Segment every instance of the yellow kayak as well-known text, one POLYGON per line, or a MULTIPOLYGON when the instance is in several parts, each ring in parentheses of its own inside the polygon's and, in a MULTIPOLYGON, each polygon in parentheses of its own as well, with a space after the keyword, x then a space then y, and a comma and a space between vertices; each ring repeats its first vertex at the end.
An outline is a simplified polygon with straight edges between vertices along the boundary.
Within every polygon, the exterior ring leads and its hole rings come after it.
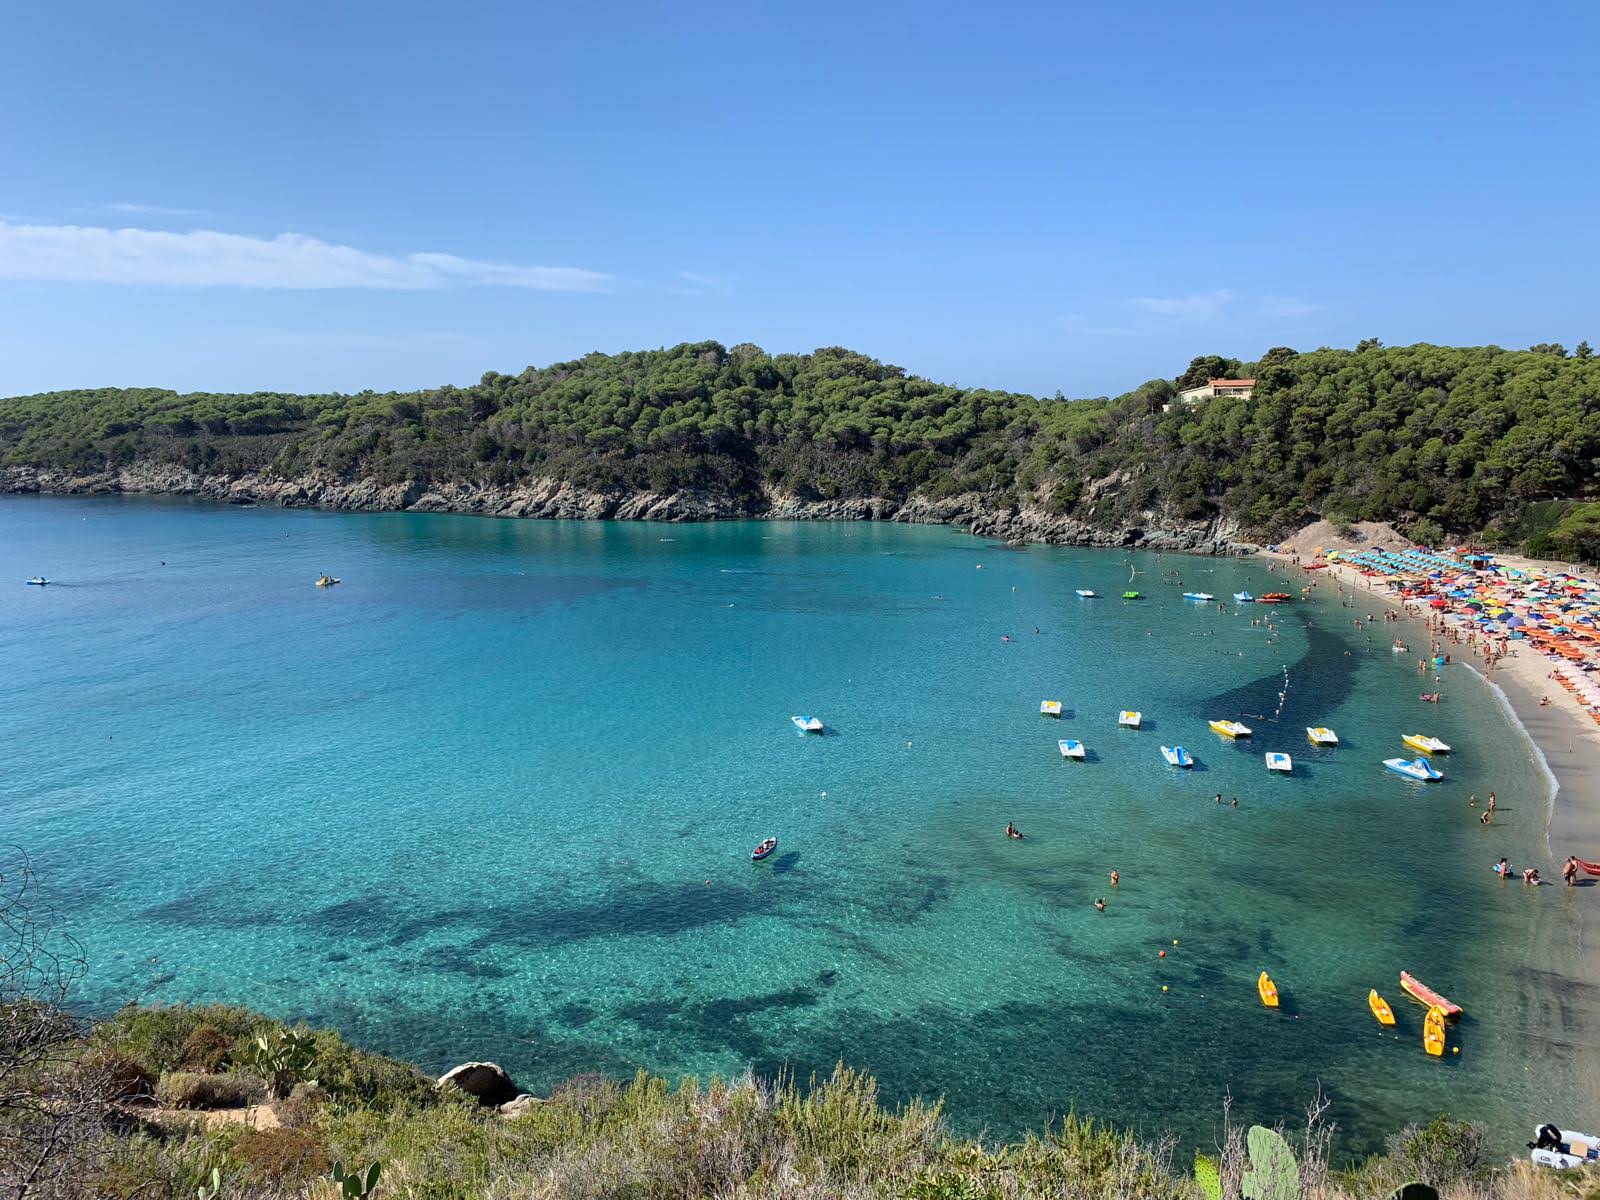
POLYGON ((1395 1026, 1395 1019, 1393 1011, 1387 1001, 1377 993, 1375 989, 1370 989, 1368 1000, 1370 1010, 1379 1023, 1385 1026, 1395 1026))
POLYGON ((1266 1007, 1275 1008, 1279 1006, 1279 997, 1276 985, 1264 969, 1260 974, 1258 980, 1258 992, 1262 1002, 1266 1007))
POLYGON ((1431 1007, 1425 1017, 1423 1042, 1428 1055, 1442 1056, 1445 1045, 1445 1022, 1444 1013, 1438 1007, 1431 1007))

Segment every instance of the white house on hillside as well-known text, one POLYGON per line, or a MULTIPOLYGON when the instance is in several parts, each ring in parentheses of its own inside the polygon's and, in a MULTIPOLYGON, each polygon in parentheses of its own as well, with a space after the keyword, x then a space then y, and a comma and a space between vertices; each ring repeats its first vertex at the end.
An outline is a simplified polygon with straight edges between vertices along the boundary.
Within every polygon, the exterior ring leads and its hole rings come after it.
POLYGON ((1255 379, 1213 379, 1201 386, 1180 391, 1180 399, 1184 404, 1194 405, 1206 400, 1221 396, 1236 396, 1244 398, 1250 398, 1255 383, 1255 379))

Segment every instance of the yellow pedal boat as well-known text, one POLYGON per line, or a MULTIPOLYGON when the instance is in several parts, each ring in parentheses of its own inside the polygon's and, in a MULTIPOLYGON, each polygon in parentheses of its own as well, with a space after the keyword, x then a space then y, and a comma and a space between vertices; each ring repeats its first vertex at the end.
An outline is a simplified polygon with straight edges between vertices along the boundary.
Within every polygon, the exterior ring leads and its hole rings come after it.
POLYGON ((1209 724, 1210 728, 1220 735, 1231 738, 1248 737, 1252 735, 1252 730, 1248 727, 1239 722, 1228 720, 1210 720, 1209 724))
POLYGON ((1375 989, 1370 989, 1368 999, 1369 1007, 1373 1015, 1379 1023, 1385 1026, 1394 1026, 1396 1022, 1393 1011, 1387 1001, 1377 993, 1375 989))
POLYGON ((1449 753, 1452 748, 1440 739, 1428 735, 1416 734, 1403 734, 1402 740, 1407 746, 1426 754, 1449 753))
POLYGON ((1425 1018, 1423 1042, 1427 1053, 1432 1056, 1443 1056, 1445 1044, 1445 1017, 1443 1011, 1436 1007, 1430 1007, 1425 1018))
POLYGON ((1279 1007, 1279 996, 1277 988, 1274 982, 1264 969, 1258 977, 1258 991, 1261 1001, 1266 1007, 1273 1008, 1279 1007))

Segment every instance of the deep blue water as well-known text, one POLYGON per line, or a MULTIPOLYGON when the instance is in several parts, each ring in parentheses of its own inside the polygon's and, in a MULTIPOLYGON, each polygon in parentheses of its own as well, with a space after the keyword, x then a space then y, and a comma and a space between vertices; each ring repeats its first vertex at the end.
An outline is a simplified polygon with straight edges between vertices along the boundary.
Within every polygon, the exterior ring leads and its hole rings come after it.
POLYGON ((824 1073, 840 1060, 874 1071, 890 1098, 945 1096, 955 1125, 1009 1135, 1066 1110, 1208 1141, 1231 1093, 1236 1119, 1289 1120, 1322 1085, 1353 1154, 1440 1110, 1488 1120, 1509 1146, 1533 1119, 1581 1112, 1592 989, 1576 980, 1580 930, 1572 894, 1498 883, 1493 858, 1542 864, 1547 784, 1494 696, 1463 667, 1445 669, 1446 704, 1420 705, 1415 657, 1390 654, 1391 626, 1358 632, 1335 596, 1271 609, 1185 605, 1178 593, 1285 587, 1261 562, 1047 548, 1007 549, 948 529, 859 524, 666 526, 243 509, 157 499, 0 498, 0 839, 28 849, 57 913, 89 948, 83 1001, 103 1009, 129 998, 236 1001, 342 1028, 357 1041, 434 1067, 492 1057, 537 1089, 577 1072, 824 1073), (1395 986, 1405 967, 1467 1007, 1448 1062, 1422 1054, 1419 1013, 1395 986), (1455 744, 1441 785, 1412 785, 1379 766, 1414 729, 1455 744), (1399 1036, 1381 1034, 1364 1002, 1375 984, 1401 1013, 1399 1036), (1253 741, 1228 744, 1205 726, 1222 715, 1255 725, 1253 741), (1267 967, 1284 992, 1280 1013, 1261 1008, 1253 981, 1267 967), (1165 766, 1157 747, 1179 741, 1200 760, 1189 774, 1165 766), (1484 830, 1467 800, 1498 791, 1499 821, 1484 830), (748 849, 769 832, 783 839, 774 862, 753 867, 748 849), (1337 751, 1309 746, 1303 726, 1327 723, 1340 733, 1337 751), (829 736, 801 736, 788 719, 800 711, 824 718, 829 736), (1293 753, 1293 777, 1268 777, 1263 751, 1293 753), (1085 740, 1090 762, 1064 763, 1057 738, 1085 740), (1143 731, 1115 727, 1122 707, 1144 711, 1143 731), (1059 723, 1038 715, 1045 697, 1068 706, 1059 723), (1116 600, 1132 578, 1147 600, 1116 600))

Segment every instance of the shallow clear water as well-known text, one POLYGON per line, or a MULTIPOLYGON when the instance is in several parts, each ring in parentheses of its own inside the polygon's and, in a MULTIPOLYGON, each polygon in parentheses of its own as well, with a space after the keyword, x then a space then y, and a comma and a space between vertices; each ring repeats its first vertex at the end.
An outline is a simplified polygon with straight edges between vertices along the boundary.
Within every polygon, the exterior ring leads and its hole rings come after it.
POLYGON ((1014 1134, 1071 1107, 1114 1122, 1209 1141, 1230 1093, 1236 1118, 1288 1120, 1322 1083, 1352 1154, 1441 1109, 1490 1121, 1506 1148, 1534 1121, 1580 1114, 1592 990, 1576 981, 1580 895, 1496 881, 1494 858, 1544 865, 1545 780, 1493 695, 1462 666, 1445 670, 1446 704, 1419 705, 1415 657, 1390 654, 1391 625, 1358 634, 1338 599, 1225 612, 1180 602, 1180 591, 1281 587, 1262 562, 992 545, 948 529, 859 524, 666 526, 240 509, 156 499, 0 498, 0 838, 30 850, 55 909, 90 951, 85 1001, 103 1009, 129 997, 240 1002, 342 1028, 361 1043, 433 1066, 492 1057, 537 1090, 578 1071, 825 1073, 839 1059, 874 1071, 891 1097, 944 1095, 957 1127, 1014 1134), (1420 1047, 1420 1013, 1395 986, 1405 967, 1465 1006, 1457 1058, 1430 1061, 1420 1047), (1424 788, 1383 771, 1403 729, 1434 733, 1456 746, 1443 783, 1424 788), (1376 984, 1401 1014, 1399 1037, 1381 1034, 1364 1001, 1376 984), (1253 742, 1224 743, 1205 719, 1245 715, 1253 742), (1284 993, 1281 1012, 1259 1006, 1254 977, 1267 967, 1284 993), (1178 741, 1199 759, 1190 774, 1165 766, 1157 747, 1178 741), (1118 597, 1135 569, 1146 601, 1079 600, 1076 587, 1118 597), (1466 801, 1499 792, 1499 821, 1486 831, 1466 801), (775 861, 754 867, 748 849, 769 832, 783 839, 775 861), (1291 751, 1294 776, 1268 777, 1263 751, 1291 751), (1335 726, 1340 749, 1310 747, 1304 725, 1335 726), (814 711, 834 732, 804 737, 788 718, 814 711), (1057 738, 1085 740, 1090 762, 1064 763, 1057 738), (1143 709, 1143 731, 1116 728, 1121 707, 1143 709), (1066 702, 1061 722, 1038 715, 1044 697, 1066 702))

